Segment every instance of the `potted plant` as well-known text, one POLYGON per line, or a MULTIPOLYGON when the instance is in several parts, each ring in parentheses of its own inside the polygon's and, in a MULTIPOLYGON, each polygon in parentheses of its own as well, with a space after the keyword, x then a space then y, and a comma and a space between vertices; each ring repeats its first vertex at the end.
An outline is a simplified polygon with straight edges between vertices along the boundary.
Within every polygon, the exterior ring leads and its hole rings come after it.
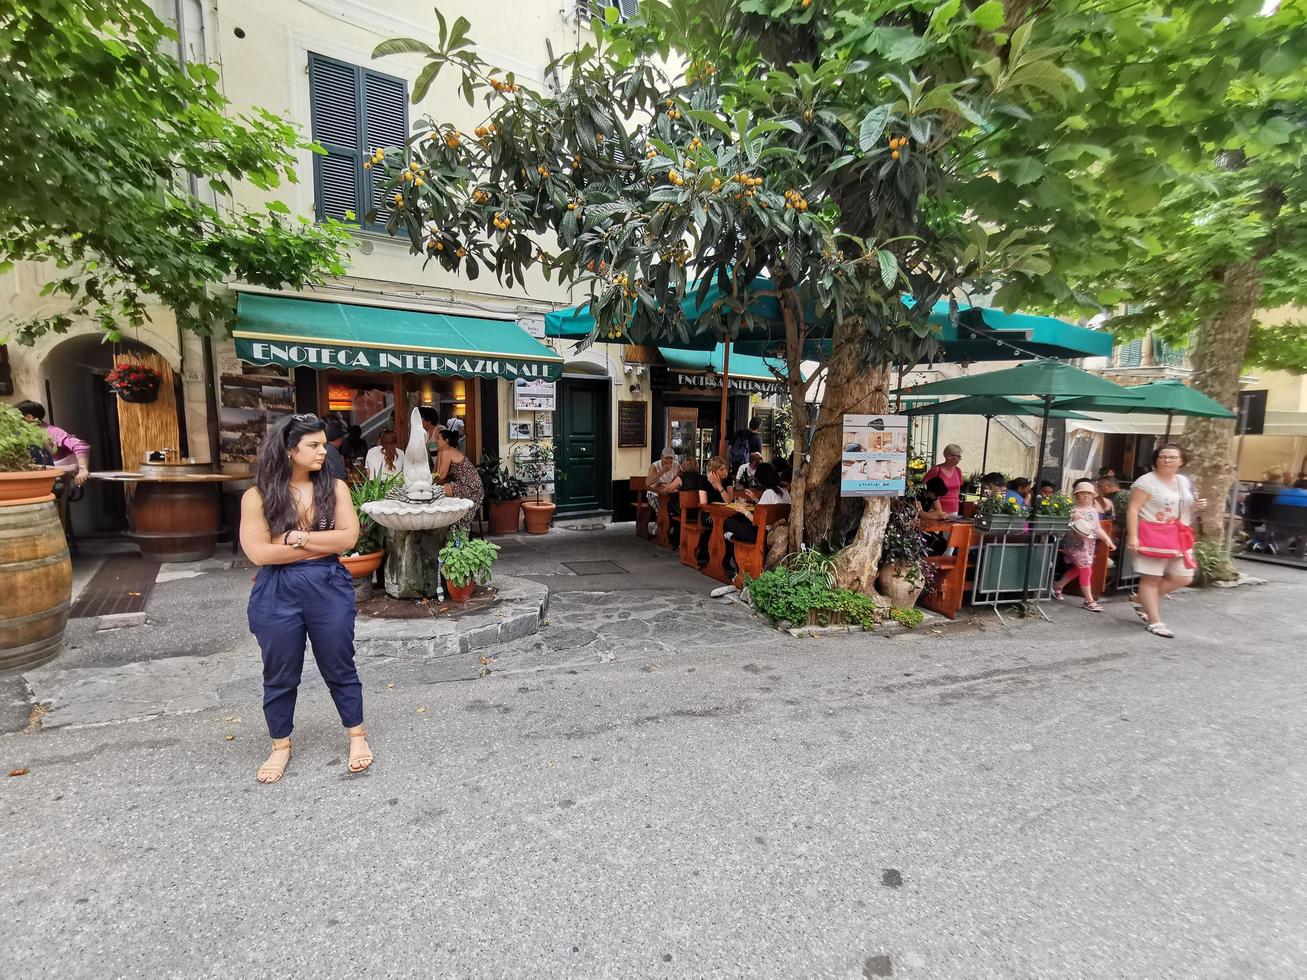
POLYGON ((1019 502, 1001 494, 983 497, 977 507, 975 522, 977 527, 983 531, 1001 531, 1019 529, 1023 527, 1027 516, 1026 510, 1019 502))
POLYGON ((460 531, 451 536, 439 553, 439 559, 451 601, 464 603, 468 601, 477 585, 485 585, 490 581, 492 565, 500 553, 499 546, 481 539, 469 539, 466 532, 460 531))
POLYGON ((53 485, 60 471, 39 461, 43 457, 48 458, 49 437, 41 426, 28 420, 12 406, 0 405, 0 505, 42 503, 53 499, 53 485))
POLYGON ((520 451, 516 459, 516 475, 534 492, 534 501, 524 501, 522 507, 525 518, 525 529, 529 534, 546 534, 556 509, 555 503, 543 499, 545 486, 563 477, 555 471, 555 456, 552 443, 534 443, 520 451))
POLYGON ((917 524, 917 511, 915 503, 911 498, 901 498, 892 504, 882 543, 880 568, 877 579, 882 594, 888 597, 894 607, 913 607, 932 576, 935 568, 928 562, 929 552, 928 540, 917 524))
POLYGON ((503 534, 518 533, 521 517, 521 505, 528 491, 526 483, 510 473, 508 468, 498 456, 487 452, 483 454, 481 462, 477 468, 483 484, 489 512, 489 530, 491 534, 503 534))
POLYGON ((1061 492, 1055 492, 1047 497, 1037 497, 1032 506, 1031 530, 1040 531, 1066 531, 1073 508, 1073 501, 1061 492))
POLYGON ((142 364, 128 361, 116 365, 106 376, 105 380, 110 389, 123 401, 134 403, 151 403, 157 399, 162 379, 158 372, 142 364))
POLYGON ((0 404, 0 581, 5 584, 3 612, 0 616, 0 671, 37 666, 54 658, 61 648, 72 596, 72 568, 66 539, 54 504, 53 485, 60 471, 46 464, 49 439, 43 428, 26 420, 18 409, 0 404))
POLYGON ((397 474, 387 477, 379 475, 350 485, 351 498, 359 518, 360 534, 355 547, 341 557, 341 561, 356 580, 370 578, 380 566, 384 556, 385 528, 371 519, 363 510, 363 505, 370 502, 383 500, 391 490, 402 483, 402 475, 397 474))

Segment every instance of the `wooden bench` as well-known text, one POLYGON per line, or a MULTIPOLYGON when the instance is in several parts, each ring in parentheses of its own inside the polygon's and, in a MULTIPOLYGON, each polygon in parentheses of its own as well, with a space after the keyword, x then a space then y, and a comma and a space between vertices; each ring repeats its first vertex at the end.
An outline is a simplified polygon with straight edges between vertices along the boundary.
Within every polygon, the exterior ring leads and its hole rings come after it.
POLYGON ((733 516, 749 517, 729 505, 710 503, 706 508, 712 517, 713 524, 708 553, 708 563, 702 570, 705 575, 723 582, 742 587, 744 576, 756 577, 764 570, 767 545, 767 526, 788 516, 790 507, 786 504, 760 505, 754 508, 752 522, 757 530, 756 540, 752 543, 733 541, 732 545, 737 572, 733 578, 727 574, 725 563, 728 543, 723 536, 726 520, 733 516))
POLYGON ((930 587, 921 594, 919 604, 953 620, 965 601, 969 554, 974 532, 974 526, 968 522, 949 522, 923 516, 917 524, 922 531, 947 534, 947 546, 954 550, 952 554, 933 556, 927 559, 937 572, 930 587))
POLYGON ((680 535, 679 554, 680 562, 690 568, 698 568, 697 554, 702 536, 707 529, 704 519, 706 515, 700 506, 698 490, 683 490, 679 492, 680 520, 680 535))
POLYGON ((649 528, 651 509, 646 496, 647 484, 646 476, 632 476, 629 481, 636 517, 635 529, 638 537, 650 539, 651 535, 649 528))

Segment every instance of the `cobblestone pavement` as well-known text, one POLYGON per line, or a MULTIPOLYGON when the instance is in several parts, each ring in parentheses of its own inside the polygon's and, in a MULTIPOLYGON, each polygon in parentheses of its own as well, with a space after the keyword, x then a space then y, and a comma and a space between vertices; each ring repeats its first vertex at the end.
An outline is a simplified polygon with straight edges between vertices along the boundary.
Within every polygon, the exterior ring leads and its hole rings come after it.
POLYGON ((419 659, 370 656, 361 664, 377 765, 364 776, 348 777, 340 725, 311 666, 300 696, 294 760, 282 783, 258 787, 251 778, 267 747, 260 716, 257 654, 242 625, 249 571, 218 569, 157 584, 145 626, 104 634, 80 625, 62 665, 80 686, 73 703, 105 709, 107 672, 120 671, 132 697, 156 707, 165 692, 209 698, 116 724, 67 724, 1 736, 0 776, 6 863, 0 882, 0 962, 17 976, 52 967, 68 977, 193 975, 242 977, 331 975, 984 977, 991 976, 1301 976, 1307 973, 1307 853, 1299 842, 1307 789, 1307 686, 1301 622, 1307 579, 1301 571, 1248 565, 1267 585, 1171 599, 1167 617, 1180 636, 1170 643, 1145 635, 1119 601, 1104 616, 1058 605, 1045 621, 999 626, 990 616, 947 632, 796 640, 766 629, 736 604, 707 598, 708 581, 639 544, 560 535, 506 546, 504 573, 535 572, 551 589, 549 624, 537 636, 493 649, 484 679, 454 683, 419 659), (615 560, 623 571, 577 576, 568 562, 615 560))

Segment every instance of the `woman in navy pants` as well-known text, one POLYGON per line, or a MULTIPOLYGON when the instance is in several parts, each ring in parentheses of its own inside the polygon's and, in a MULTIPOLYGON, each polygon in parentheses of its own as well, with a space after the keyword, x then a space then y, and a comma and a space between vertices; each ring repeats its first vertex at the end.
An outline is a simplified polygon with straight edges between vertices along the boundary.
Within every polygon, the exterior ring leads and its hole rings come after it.
POLYGON ((281 780, 290 761, 294 710, 308 641, 349 738, 349 772, 362 772, 374 761, 363 725, 362 689, 355 666, 353 641, 356 610, 352 579, 337 557, 355 545, 360 529, 347 485, 325 470, 327 435, 324 421, 312 414, 288 416, 270 429, 260 450, 254 486, 242 497, 240 536, 243 552, 259 569, 248 607, 249 626, 260 644, 264 668, 264 712, 272 742, 272 752, 255 777, 264 784, 281 780))

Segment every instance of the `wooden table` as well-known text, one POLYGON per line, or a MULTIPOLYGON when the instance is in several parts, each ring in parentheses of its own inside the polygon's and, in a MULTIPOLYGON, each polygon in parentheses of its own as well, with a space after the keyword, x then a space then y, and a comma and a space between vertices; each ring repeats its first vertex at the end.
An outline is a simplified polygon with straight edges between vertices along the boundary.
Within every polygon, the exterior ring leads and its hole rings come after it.
POLYGON ((652 489, 658 500, 658 506, 656 516, 656 531, 653 539, 656 544, 668 548, 673 548, 670 534, 672 521, 670 502, 677 499, 677 492, 669 492, 663 489, 652 489))
POLYGON ((220 485, 229 481, 249 479, 249 474, 180 472, 159 474, 121 471, 102 471, 89 474, 89 478, 109 482, 136 484, 132 500, 132 530, 125 535, 138 543, 143 558, 160 562, 190 562, 212 557, 221 521, 220 485))

